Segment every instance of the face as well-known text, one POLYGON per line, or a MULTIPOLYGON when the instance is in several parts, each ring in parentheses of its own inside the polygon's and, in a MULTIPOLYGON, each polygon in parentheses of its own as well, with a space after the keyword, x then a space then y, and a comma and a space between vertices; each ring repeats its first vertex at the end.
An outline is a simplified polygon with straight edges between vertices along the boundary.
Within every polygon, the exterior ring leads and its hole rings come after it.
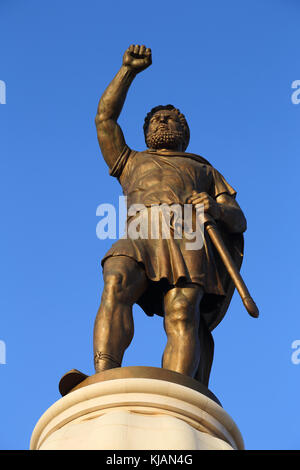
POLYGON ((184 136, 182 126, 180 121, 176 113, 169 110, 160 110, 155 113, 151 118, 148 126, 146 140, 148 147, 156 149, 163 149, 182 150, 184 143, 184 136))

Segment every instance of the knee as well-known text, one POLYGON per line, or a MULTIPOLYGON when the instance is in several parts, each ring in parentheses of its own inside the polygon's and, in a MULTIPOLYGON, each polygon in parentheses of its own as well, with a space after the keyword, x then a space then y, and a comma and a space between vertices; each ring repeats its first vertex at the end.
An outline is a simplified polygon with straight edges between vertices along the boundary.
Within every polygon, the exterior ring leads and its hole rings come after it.
POLYGON ((126 294, 125 296, 126 290, 126 281, 125 277, 122 273, 118 272, 109 272, 104 274, 104 280, 103 299, 107 302, 112 302, 125 300, 126 294))
POLYGON ((196 316, 195 307, 184 295, 180 295, 175 297, 169 301, 165 313, 165 325, 167 332, 178 334, 184 333, 196 327, 196 316))
POLYGON ((131 307, 136 300, 138 288, 137 283, 135 283, 127 272, 118 271, 114 271, 116 270, 104 273, 104 287, 103 291, 102 300, 107 304, 111 304, 111 306, 118 304, 125 304, 131 307))

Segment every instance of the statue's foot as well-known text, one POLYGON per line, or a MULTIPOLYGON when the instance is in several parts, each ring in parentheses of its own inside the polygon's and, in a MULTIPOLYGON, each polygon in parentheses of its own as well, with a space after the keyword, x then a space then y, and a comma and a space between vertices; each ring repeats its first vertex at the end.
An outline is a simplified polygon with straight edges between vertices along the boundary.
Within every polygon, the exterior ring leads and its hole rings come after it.
POLYGON ((121 367, 121 363, 112 356, 111 354, 102 352, 103 351, 97 351, 94 356, 94 362, 95 372, 97 373, 105 371, 111 369, 119 367, 121 367))
POLYGON ((62 396, 64 396, 69 393, 72 389, 88 377, 89 376, 75 369, 73 369, 64 374, 59 383, 59 390, 62 396))

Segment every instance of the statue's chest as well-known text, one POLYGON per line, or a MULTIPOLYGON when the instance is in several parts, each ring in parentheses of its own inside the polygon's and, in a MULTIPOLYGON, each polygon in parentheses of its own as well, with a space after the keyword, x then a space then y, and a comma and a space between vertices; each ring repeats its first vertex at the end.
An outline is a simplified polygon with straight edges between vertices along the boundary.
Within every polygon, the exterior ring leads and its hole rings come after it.
POLYGON ((192 159, 178 156, 161 156, 145 154, 140 153, 134 158, 130 162, 127 166, 122 178, 121 182, 124 194, 131 194, 142 191, 151 191, 156 193, 165 192, 172 192, 178 194, 191 194, 194 189, 200 192, 208 192, 211 185, 212 177, 210 167, 192 159))

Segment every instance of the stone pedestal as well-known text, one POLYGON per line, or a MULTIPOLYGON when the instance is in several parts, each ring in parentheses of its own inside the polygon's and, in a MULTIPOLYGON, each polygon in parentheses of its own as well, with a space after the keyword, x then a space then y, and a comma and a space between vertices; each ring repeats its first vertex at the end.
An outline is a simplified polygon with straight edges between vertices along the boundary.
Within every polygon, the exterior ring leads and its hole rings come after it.
POLYGON ((39 420, 32 434, 30 449, 35 450, 62 450, 66 449, 121 450, 223 450, 243 449, 243 439, 236 425, 220 404, 215 396, 205 387, 193 379, 174 372, 152 367, 125 367, 102 372, 86 378, 50 407, 39 420))

